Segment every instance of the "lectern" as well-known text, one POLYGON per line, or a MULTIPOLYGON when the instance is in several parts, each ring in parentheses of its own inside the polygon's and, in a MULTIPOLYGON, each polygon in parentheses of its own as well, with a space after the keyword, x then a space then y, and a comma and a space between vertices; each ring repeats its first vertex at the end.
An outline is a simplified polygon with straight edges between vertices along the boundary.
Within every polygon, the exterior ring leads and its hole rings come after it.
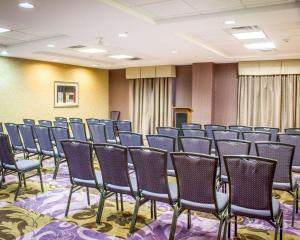
POLYGON ((184 123, 190 123, 192 118, 192 109, 188 107, 173 107, 174 111, 174 119, 173 126, 177 128, 181 128, 181 124, 184 123))

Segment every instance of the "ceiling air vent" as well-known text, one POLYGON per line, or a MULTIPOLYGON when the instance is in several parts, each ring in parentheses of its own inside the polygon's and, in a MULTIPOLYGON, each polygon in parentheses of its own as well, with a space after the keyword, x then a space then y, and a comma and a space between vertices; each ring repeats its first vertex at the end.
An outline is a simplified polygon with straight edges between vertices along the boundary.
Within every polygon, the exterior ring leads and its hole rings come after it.
POLYGON ((71 46, 67 48, 74 49, 79 49, 87 47, 83 45, 73 45, 75 46, 71 46))
POLYGON ((256 26, 248 26, 234 27, 230 29, 233 31, 245 32, 248 31, 257 31, 261 29, 259 27, 255 25, 256 26))
POLYGON ((142 59, 138 57, 134 57, 129 59, 131 61, 135 61, 140 60, 142 59))

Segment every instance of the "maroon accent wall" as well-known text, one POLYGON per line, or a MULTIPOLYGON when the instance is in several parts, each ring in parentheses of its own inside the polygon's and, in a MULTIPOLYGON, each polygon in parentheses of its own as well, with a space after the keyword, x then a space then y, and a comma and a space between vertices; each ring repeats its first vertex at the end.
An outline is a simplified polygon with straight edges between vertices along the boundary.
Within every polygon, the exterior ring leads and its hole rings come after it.
POLYGON ((176 70, 175 89, 175 106, 180 107, 192 107, 192 65, 179 65, 181 66, 176 66, 176 70))

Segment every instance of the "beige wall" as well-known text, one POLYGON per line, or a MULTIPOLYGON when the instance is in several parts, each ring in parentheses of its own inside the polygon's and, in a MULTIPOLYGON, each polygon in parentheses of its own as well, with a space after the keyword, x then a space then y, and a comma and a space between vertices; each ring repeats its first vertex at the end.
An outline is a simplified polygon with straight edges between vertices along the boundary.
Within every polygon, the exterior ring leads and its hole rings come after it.
POLYGON ((106 70, 87 68, 76 66, 37 61, 12 58, 8 58, 0 57, 0 122, 10 122, 21 123, 23 118, 44 119, 53 120, 55 116, 74 117, 88 118, 92 117, 101 118, 108 118, 109 89, 108 91, 108 71, 106 70), (79 82, 79 107, 67 108, 54 108, 54 81, 79 82))

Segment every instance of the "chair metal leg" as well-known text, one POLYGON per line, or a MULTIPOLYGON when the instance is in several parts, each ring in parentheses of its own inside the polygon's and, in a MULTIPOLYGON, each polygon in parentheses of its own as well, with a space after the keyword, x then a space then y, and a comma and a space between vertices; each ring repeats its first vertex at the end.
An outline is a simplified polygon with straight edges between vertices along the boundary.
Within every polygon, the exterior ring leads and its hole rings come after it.
POLYGON ((220 221, 219 225, 218 234, 217 240, 223 239, 222 238, 222 236, 226 235, 226 230, 224 230, 225 234, 222 234, 223 230, 223 225, 225 224, 224 228, 226 229, 227 227, 226 223, 225 218, 221 218, 220 221))
POLYGON ((5 182, 5 175, 7 170, 3 170, 2 173, 2 175, 0 183, 0 190, 2 187, 3 182, 5 182))
POLYGON ((89 207, 90 205, 90 200, 89 189, 90 188, 86 187, 87 195, 87 200, 89 207))
POLYGON ((117 212, 119 209, 119 204, 118 197, 118 193, 115 193, 116 202, 116 206, 117 212))
POLYGON ((187 228, 190 229, 191 227, 191 210, 188 210, 187 213, 187 228))
POLYGON ((157 213, 156 206, 156 202, 155 200, 153 204, 154 208, 153 207, 154 214, 154 218, 156 221, 157 217, 157 213))
POLYGON ((96 220, 96 223, 99 224, 101 223, 101 219, 103 211, 105 201, 105 197, 106 193, 105 191, 101 191, 100 199, 98 209, 96 220))
POLYGON ((37 170, 39 175, 41 188, 42 192, 44 192, 43 182, 42 177, 42 173, 40 168, 37 170))
POLYGON ((22 176, 24 184, 24 188, 26 189, 27 187, 26 182, 25 173, 23 173, 22 176))
POLYGON ((58 158, 57 161, 54 172, 53 179, 56 179, 58 172, 60 164, 60 158, 58 158))
POLYGON ((177 205, 174 208, 174 210, 172 220, 170 232, 169 236, 169 240, 173 240, 175 237, 176 228, 177 220, 179 215, 179 211, 177 205))
POLYGON ((292 222, 291 226, 294 227, 295 216, 296 212, 297 198, 296 192, 293 192, 293 203, 292 218, 292 222))
POLYGON ((229 215, 228 217, 228 221, 227 219, 228 223, 228 231, 227 229, 228 233, 228 237, 230 240, 231 234, 231 219, 229 215))
POLYGON ((123 196, 122 192, 120 195, 121 209, 122 213, 124 210, 123 197, 123 196))
POLYGON ((298 213, 299 197, 299 191, 298 193, 299 189, 299 188, 297 185, 296 194, 296 213, 298 213))
POLYGON ((154 212, 153 207, 154 209, 153 204, 153 200, 150 200, 150 209, 151 219, 155 218, 154 217, 153 210, 154 212))
POLYGON ((68 215, 70 204, 73 191, 74 186, 72 185, 70 189, 69 195, 68 199, 67 206, 65 214, 65 217, 69 216, 68 215))
POLYGON ((235 227, 234 225, 235 229, 234 236, 237 237, 237 216, 234 216, 235 220, 234 223, 235 221, 235 227))
POLYGON ((140 205, 140 198, 138 197, 137 196, 135 206, 131 222, 129 233, 131 236, 134 232, 137 218, 140 205))
POLYGON ((19 182, 18 180, 18 186, 15 194, 14 201, 16 201, 19 193, 20 187, 21 189, 21 181, 22 183, 21 173, 18 173, 18 178, 19 182))

